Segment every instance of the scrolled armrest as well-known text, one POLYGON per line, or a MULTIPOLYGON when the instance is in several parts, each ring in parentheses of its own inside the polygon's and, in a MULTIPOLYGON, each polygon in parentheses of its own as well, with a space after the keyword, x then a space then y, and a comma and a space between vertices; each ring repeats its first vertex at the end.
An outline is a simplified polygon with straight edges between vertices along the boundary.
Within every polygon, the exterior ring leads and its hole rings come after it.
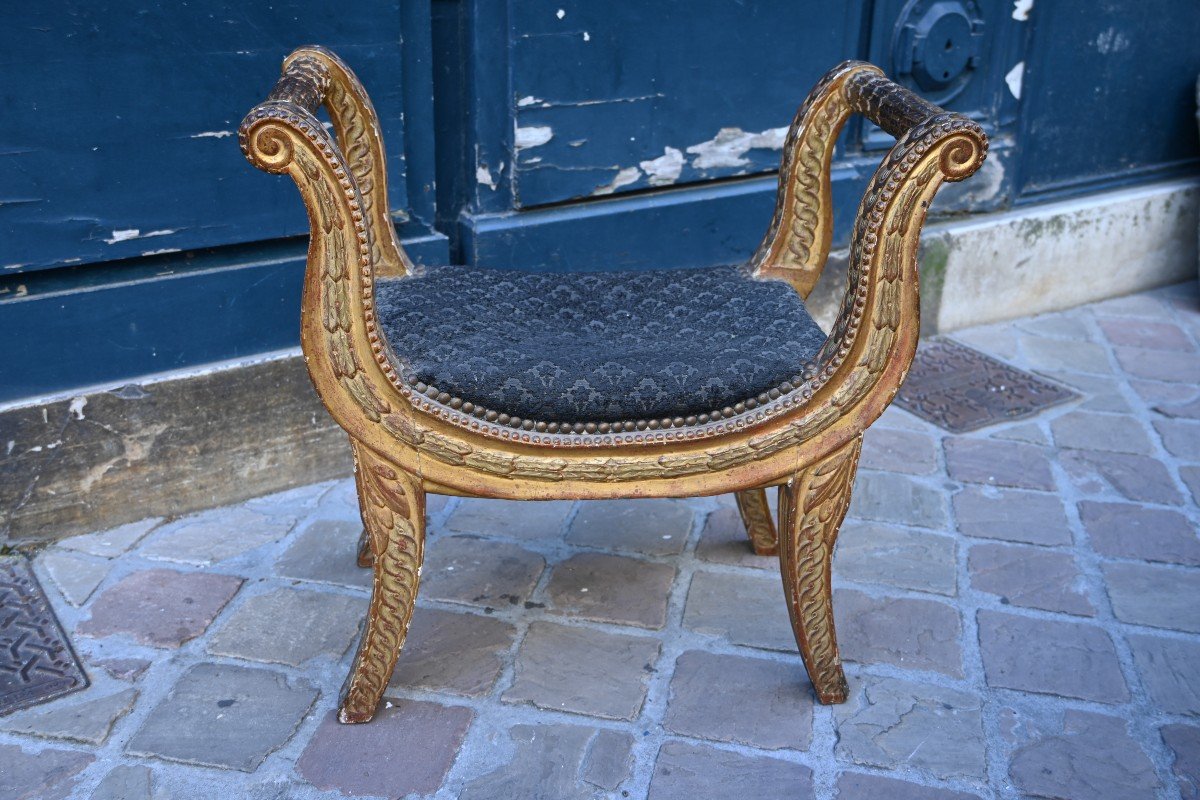
POLYGON ((898 139, 915 126, 935 116, 947 113, 939 107, 876 71, 865 70, 854 73, 845 83, 845 93, 851 109, 863 115, 889 134, 898 139))
POLYGON ((330 87, 331 76, 328 69, 322 61, 315 57, 306 54, 292 59, 286 64, 281 76, 267 97, 266 102, 287 102, 295 105, 314 115, 324 101, 330 87))

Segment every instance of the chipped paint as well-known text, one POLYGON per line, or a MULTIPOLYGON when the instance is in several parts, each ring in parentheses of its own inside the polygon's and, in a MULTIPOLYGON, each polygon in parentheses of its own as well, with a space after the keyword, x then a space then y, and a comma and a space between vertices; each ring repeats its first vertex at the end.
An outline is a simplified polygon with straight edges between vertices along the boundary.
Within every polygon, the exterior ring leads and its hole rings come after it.
POLYGON ((688 147, 687 152, 695 156, 692 166, 699 170, 742 167, 751 164, 748 159, 743 158, 744 154, 752 149, 764 149, 781 150, 789 128, 785 126, 763 131, 759 133, 747 132, 738 127, 720 129, 713 139, 688 147))
POLYGON ((549 142, 553 137, 553 129, 547 126, 514 127, 514 144, 517 151, 542 146, 549 142))
POLYGON ((103 240, 108 244, 112 245, 120 242, 135 239, 169 235, 179 232, 175 229, 166 229, 149 231, 143 234, 139 229, 118 229, 112 231, 112 236, 103 240))
POLYGON ((661 186, 673 184, 678 180, 685 162, 685 157, 679 149, 671 147, 664 147, 664 155, 652 160, 640 161, 639 166, 646 173, 650 186, 661 186))
POLYGON ((1129 38, 1124 34, 1118 31, 1113 27, 1111 27, 1100 33, 1095 41, 1095 45, 1097 49, 1101 54, 1108 55, 1120 52, 1129 48, 1131 43, 1129 38))
POLYGON ((582 34, 583 41, 586 42, 590 42, 591 38, 589 32, 585 31, 582 34))
POLYGON ((106 243, 113 244, 131 239, 136 238, 140 235, 140 229, 123 229, 119 230, 113 230, 111 238, 105 239, 106 243))
POLYGON ((526 107, 544 102, 540 98, 530 95, 521 98, 517 101, 517 105, 519 108, 526 107))
POLYGON ((1013 19, 1019 21, 1028 21, 1030 13, 1034 5, 1034 0, 1014 0, 1012 15, 1013 19))
POLYGON ((143 256, 151 256, 167 254, 181 252, 181 248, 163 248, 154 250, 144 251, 140 254, 143 256))
POLYGON ((609 195, 614 193, 617 189, 635 182, 641 177, 641 170, 637 167, 627 167, 629 168, 620 169, 612 181, 608 184, 599 187, 592 192, 593 196, 609 195))
POLYGON ((1005 82, 1014 98, 1020 100, 1022 89, 1024 62, 1022 61, 1016 64, 1004 77, 1005 82))
POLYGON ((189 137, 191 138, 217 138, 217 139, 234 136, 234 132, 230 130, 223 130, 219 131, 207 131, 194 134, 189 137))
POLYGON ((89 401, 86 396, 76 396, 71 399, 68 408, 68 413, 75 419, 80 421, 86 419, 83 410, 89 401))
POLYGON ((476 179, 478 184, 483 185, 494 191, 497 185, 495 180, 485 165, 478 165, 476 168, 476 179))
POLYGON ((561 20, 565 18, 566 14, 565 10, 561 8, 557 10, 556 15, 557 19, 561 20))

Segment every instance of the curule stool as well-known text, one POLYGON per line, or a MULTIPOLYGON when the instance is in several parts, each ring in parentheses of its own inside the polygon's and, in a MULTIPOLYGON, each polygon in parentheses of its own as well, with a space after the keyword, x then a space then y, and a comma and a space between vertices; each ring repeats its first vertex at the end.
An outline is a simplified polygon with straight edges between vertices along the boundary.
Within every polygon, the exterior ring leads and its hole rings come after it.
POLYGON ((426 493, 528 500, 697 496, 734 492, 755 552, 779 555, 786 602, 804 664, 821 703, 843 703, 848 691, 835 639, 830 582, 832 549, 848 504, 864 431, 892 401, 915 355, 919 323, 917 251, 926 210, 942 182, 963 180, 980 168, 988 141, 977 123, 937 108, 863 62, 846 61, 824 76, 795 115, 784 146, 775 213, 762 244, 744 267, 555 274, 413 265, 400 246, 389 214, 384 153, 376 115, 363 87, 339 57, 318 46, 293 51, 268 99, 249 113, 239 129, 241 148, 255 167, 295 179, 312 226, 302 303, 301 339, 308 370, 325 407, 350 436, 363 524, 358 563, 375 571, 368 621, 341 699, 340 721, 369 722, 393 671, 413 610, 423 553, 426 493), (830 168, 836 138, 851 112, 861 113, 897 139, 866 189, 853 231, 847 287, 836 322, 827 338, 803 306, 828 257, 832 235, 830 168), (770 518, 764 491, 779 486, 779 530, 770 518), (321 104, 328 111, 336 141, 314 116, 321 104))

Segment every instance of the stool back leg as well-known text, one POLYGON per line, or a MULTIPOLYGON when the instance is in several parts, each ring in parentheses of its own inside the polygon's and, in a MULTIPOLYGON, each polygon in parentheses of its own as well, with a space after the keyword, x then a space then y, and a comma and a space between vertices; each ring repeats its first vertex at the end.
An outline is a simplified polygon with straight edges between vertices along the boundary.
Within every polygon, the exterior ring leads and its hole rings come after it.
POLYGON ((779 555, 784 589, 794 633, 810 679, 820 702, 827 704, 845 702, 848 690, 839 655, 832 607, 831 568, 836 538, 848 507, 861 447, 860 435, 821 460, 798 472, 780 491, 779 555))
POLYGON ((778 538, 776 528, 767 502, 766 491, 762 487, 736 492, 736 498, 739 511, 755 554, 762 556, 772 556, 778 553, 778 538))
POLYGON ((357 441, 354 450, 359 501, 373 559, 374 579, 367 621, 351 672, 343 688, 338 719, 344 723, 363 723, 372 718, 391 676, 409 627, 417 593, 424 546, 425 494, 419 479, 395 466, 357 441))

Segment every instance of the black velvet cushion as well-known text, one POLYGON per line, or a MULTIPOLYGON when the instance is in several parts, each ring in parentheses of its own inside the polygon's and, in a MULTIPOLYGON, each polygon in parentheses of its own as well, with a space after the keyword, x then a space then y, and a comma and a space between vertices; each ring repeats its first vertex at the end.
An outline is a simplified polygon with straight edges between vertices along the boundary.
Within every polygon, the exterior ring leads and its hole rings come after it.
POLYGON ((734 267, 580 273, 541 273, 435 266, 414 277, 378 280, 376 287, 377 314, 386 337, 402 365, 404 374, 478 406, 526 419, 565 422, 603 422, 699 415, 750 399, 794 377, 826 339, 792 288, 784 282, 753 280, 734 267))

